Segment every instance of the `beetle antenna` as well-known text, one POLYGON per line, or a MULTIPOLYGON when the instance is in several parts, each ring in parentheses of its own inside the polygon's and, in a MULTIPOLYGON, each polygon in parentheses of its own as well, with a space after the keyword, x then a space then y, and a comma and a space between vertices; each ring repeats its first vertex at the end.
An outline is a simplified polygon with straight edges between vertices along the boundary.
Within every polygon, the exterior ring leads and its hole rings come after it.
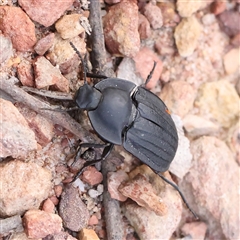
POLYGON ((187 207, 196 219, 199 219, 197 215, 191 208, 187 202, 184 196, 181 191, 176 184, 175 184, 169 180, 160 173, 155 173, 158 175, 166 182, 171 185, 171 186, 177 190, 181 197, 183 201, 187 207))
POLYGON ((155 62, 154 60, 154 64, 152 69, 147 77, 146 82, 145 80, 144 86, 148 85, 147 84, 151 79, 154 72, 155 68, 157 64, 156 60, 155 62))
POLYGON ((86 84, 87 83, 86 78, 86 67, 84 63, 84 61, 79 51, 71 41, 70 43, 71 47, 72 47, 79 57, 81 61, 83 69, 84 77, 84 84, 86 84))

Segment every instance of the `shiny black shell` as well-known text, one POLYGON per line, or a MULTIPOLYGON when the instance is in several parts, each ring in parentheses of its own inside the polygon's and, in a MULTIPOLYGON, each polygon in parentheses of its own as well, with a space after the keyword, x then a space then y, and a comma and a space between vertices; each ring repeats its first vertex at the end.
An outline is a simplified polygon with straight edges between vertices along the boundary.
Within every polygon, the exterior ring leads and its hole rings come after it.
POLYGON ((92 126, 102 139, 113 144, 122 145, 125 149, 154 170, 158 172, 164 172, 168 169, 175 155, 178 145, 178 137, 176 127, 166 106, 161 99, 151 92, 141 86, 137 86, 131 82, 116 78, 108 78, 93 86, 102 94, 101 99, 96 109, 88 111, 88 115, 91 122, 92 126))

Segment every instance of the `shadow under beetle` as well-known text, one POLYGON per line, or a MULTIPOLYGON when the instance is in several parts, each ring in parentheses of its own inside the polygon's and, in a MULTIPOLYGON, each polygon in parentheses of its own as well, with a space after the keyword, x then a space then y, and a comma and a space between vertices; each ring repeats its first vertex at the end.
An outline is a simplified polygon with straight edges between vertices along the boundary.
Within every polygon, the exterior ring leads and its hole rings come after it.
MULTIPOLYGON (((84 85, 79 88, 75 96, 75 102, 79 108, 87 111, 89 119, 93 128, 106 144, 81 143, 80 148, 85 147, 104 148, 101 158, 86 163, 75 177, 73 181, 75 181, 87 166, 92 165, 102 160, 106 159, 115 144, 123 146, 125 150, 132 154, 148 166, 165 181, 174 187, 178 191, 186 205, 196 218, 197 216, 189 206, 180 190, 177 186, 162 175, 161 172, 167 171, 175 155, 178 145, 178 137, 176 128, 168 109, 161 99, 151 92, 142 86, 137 86, 133 83, 129 81, 117 78, 108 78, 104 76, 94 75, 97 78, 106 78, 93 86, 89 85, 86 80, 86 71, 84 62, 79 52, 71 42, 70 44, 76 52, 81 60, 84 71, 84 85)), ((154 62, 154 66, 147 79, 145 85, 150 80, 156 64, 154 62)))

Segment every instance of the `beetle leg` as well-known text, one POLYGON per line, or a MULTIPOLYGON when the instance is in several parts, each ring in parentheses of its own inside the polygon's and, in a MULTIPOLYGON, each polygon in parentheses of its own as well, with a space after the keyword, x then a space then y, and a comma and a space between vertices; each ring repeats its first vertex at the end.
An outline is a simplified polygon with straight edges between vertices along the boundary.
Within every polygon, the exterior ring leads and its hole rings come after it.
MULTIPOLYGON (((98 148, 102 148, 104 147, 102 155, 100 159, 98 159, 91 161, 85 162, 83 166, 79 171, 72 181, 71 182, 71 183, 75 181, 83 172, 86 167, 93 165, 96 163, 106 159, 112 150, 114 145, 114 144, 109 143, 103 144, 86 143, 82 143, 80 147, 79 151, 81 151, 81 148, 85 147, 98 148)), ((75 163, 76 159, 75 157, 75 159, 72 165, 75 163)), ((77 153, 78 156, 82 155, 80 153, 80 155, 77 153)))
POLYGON ((156 174, 160 176, 163 180, 169 184, 174 188, 177 190, 181 197, 183 201, 187 207, 197 220, 198 219, 199 219, 195 212, 193 211, 187 202, 184 196, 181 191, 176 184, 175 184, 166 178, 160 173, 155 172, 156 174))
POLYGON ((105 79, 109 78, 108 77, 104 75, 100 75, 92 73, 87 72, 87 77, 94 78, 105 79))
POLYGON ((147 78, 144 84, 142 84, 144 88, 151 79, 155 69, 157 63, 154 61, 154 64, 152 69, 147 77, 147 78))

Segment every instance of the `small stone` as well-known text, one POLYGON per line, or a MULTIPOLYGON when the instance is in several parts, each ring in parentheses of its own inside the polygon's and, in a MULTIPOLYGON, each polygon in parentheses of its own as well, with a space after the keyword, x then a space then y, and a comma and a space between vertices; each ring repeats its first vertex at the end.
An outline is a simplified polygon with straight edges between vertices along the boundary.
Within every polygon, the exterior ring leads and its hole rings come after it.
POLYGON ((153 29, 158 29, 162 27, 163 25, 163 19, 161 10, 158 6, 151 4, 153 3, 147 3, 143 9, 143 13, 148 20, 150 24, 153 29))
POLYGON ((25 61, 23 59, 17 67, 17 71, 18 77, 21 82, 23 86, 27 86, 32 87, 34 86, 34 80, 32 64, 28 61, 25 61))
POLYGON ((19 0, 18 2, 20 6, 24 9, 30 18, 39 23, 47 27, 51 26, 56 20, 60 18, 68 8, 72 6, 74 0, 56 1, 52 1, 40 0, 42 1, 36 0, 19 0))
POLYGON ((182 121, 180 117, 176 115, 171 115, 174 122, 176 126, 178 135, 178 146, 177 151, 173 160, 171 164, 170 165, 169 171, 179 178, 182 179, 190 169, 192 162, 192 155, 190 149, 190 143, 189 139, 185 136, 183 128, 183 124, 182 121))
POLYGON ((81 24, 80 23, 80 17, 83 15, 79 14, 71 14, 69 15, 65 15, 60 19, 56 22, 55 27, 57 31, 61 36, 64 39, 72 38, 77 36, 81 34, 85 31, 81 24))
POLYGON ((80 232, 79 235, 79 239, 84 240, 100 240, 99 238, 93 229, 87 229, 83 228, 80 232))
POLYGON ((119 201, 126 201, 127 199, 127 197, 122 194, 121 193, 118 189, 118 188, 122 182, 128 180, 128 176, 127 173, 121 170, 120 170, 116 172, 109 172, 108 175, 108 191, 110 194, 111 198, 115 199, 119 201))
MULTIPOLYGON (((130 177, 133 178, 139 173, 143 174, 148 180, 157 193, 157 195, 161 197, 163 201, 167 206, 168 210, 168 214, 163 216, 158 216, 152 211, 150 211, 142 207, 131 201, 127 201, 123 203, 123 212, 137 233, 140 239, 170 239, 173 233, 176 229, 181 219, 182 211, 182 204, 181 199, 178 193, 168 184, 167 184, 146 165, 142 165, 138 167, 131 172, 130 173, 130 177)), ((164 176, 170 178, 170 174, 164 176)))
MULTIPOLYGON (((29 240, 29 239, 26 234, 25 232, 14 232, 12 233, 11 234, 11 240, 29 240)), ((39 240, 37 239, 30 239, 33 240, 39 240)))
POLYGON ((223 59, 225 70, 227 74, 231 74, 237 71, 238 70, 239 72, 240 62, 240 48, 234 48, 224 55, 223 59))
POLYGON ((211 6, 211 10, 213 14, 214 13, 215 15, 219 15, 220 14, 226 10, 226 1, 220 0, 216 0, 218 1, 214 1, 211 6))
POLYGON ((188 83, 184 81, 173 81, 175 82, 170 82, 165 85, 160 94, 160 97, 164 102, 169 109, 175 114, 181 117, 183 117, 193 108, 193 104, 196 96, 196 94, 192 86, 188 83))
POLYGON ((197 19, 193 16, 191 17, 182 19, 181 21, 176 28, 174 34, 174 36, 178 50, 179 54, 183 57, 187 57, 191 55, 194 51, 196 49, 201 32, 202 28, 200 24, 197 19))
POLYGON ((129 181, 123 183, 119 186, 118 190, 125 196, 130 198, 134 201, 137 202, 138 205, 143 207, 151 211, 154 211, 157 215, 162 216, 167 214, 167 207, 162 200, 162 199, 157 196, 155 191, 152 187, 152 186, 143 175, 139 174, 129 181))
POLYGON ((44 211, 36 210, 30 210, 25 213, 25 214, 23 218, 23 222, 25 231, 28 237, 31 238, 43 238, 50 234, 55 234, 61 232, 62 224, 62 219, 56 214, 48 213, 44 211))
POLYGON ((98 223, 98 219, 96 215, 94 213, 90 218, 88 222, 89 225, 97 225, 98 223))
POLYGON ((240 23, 239 25, 240 19, 240 12, 232 10, 228 10, 230 11, 225 11, 222 13, 218 15, 219 22, 220 26, 227 35, 231 37, 237 34, 239 34, 240 30, 240 23))
MULTIPOLYGON (((12 232, 22 232, 24 230, 23 227, 22 223, 22 219, 20 215, 14 215, 14 216, 3 218, 1 215, 0 224, 1 228, 0 229, 0 234, 3 236, 7 236, 10 232, 11 234, 11 239, 12 237, 12 232)), ((16 240, 18 240, 19 239, 13 238, 16 240)), ((23 240, 25 240, 24 238, 23 240)))
POLYGON ((2 186, 0 200, 0 216, 10 216, 18 214, 23 214, 27 210, 33 208, 38 208, 41 202, 48 197, 49 192, 51 188, 51 182, 52 178, 51 173, 47 170, 39 166, 35 163, 26 163, 19 160, 15 160, 7 162, 2 162, 0 165, 0 185, 2 186))
POLYGON ((55 185, 54 187, 54 191, 57 197, 60 197, 62 193, 63 189, 64 188, 60 185, 55 185))
POLYGON ((0 112, 1 126, 0 149, 0 157, 5 157, 9 156, 18 157, 23 157, 30 151, 37 149, 37 143, 35 139, 35 135, 28 125, 25 119, 15 106, 10 102, 0 98, 0 105, 1 109, 0 112))
POLYGON ((1 42, 0 47, 0 64, 4 62, 4 61, 8 61, 8 60, 13 54, 12 44, 10 40, 4 36, 0 34, 0 44, 1 42))
POLYGON ((181 17, 188 17, 193 16, 191 15, 199 10, 204 8, 212 2, 214 1, 212 0, 204 1, 186 0, 177 0, 177 9, 181 17))
POLYGON ((27 51, 32 50, 32 49, 36 42, 35 30, 35 26, 33 23, 21 8, 17 7, 3 6, 0 7, 0 12, 1 20, 0 29, 3 33, 4 35, 10 37, 14 48, 19 51, 27 51))
POLYGON ((215 124, 211 121, 204 118, 196 115, 189 114, 184 117, 183 122, 184 127, 189 136, 196 138, 204 135, 211 135, 220 131, 219 126, 215 124))
POLYGON ((102 173, 98 171, 95 167, 91 166, 89 167, 83 172, 82 176, 82 180, 87 183, 91 185, 92 186, 96 185, 102 182, 103 178, 103 177, 102 173))
POLYGON ((190 235, 192 240, 193 239, 203 240, 205 239, 205 235, 207 230, 207 226, 206 223, 202 222, 192 222, 190 223, 185 223, 181 229, 184 235, 190 235))
POLYGON ((92 189, 91 188, 88 192, 89 196, 92 198, 96 198, 100 195, 102 194, 100 193, 96 190, 92 189))
POLYGON ((178 14, 175 11, 175 4, 171 2, 158 2, 157 5, 161 10, 162 14, 163 21, 163 25, 167 27, 172 27, 176 26, 177 23, 180 22, 180 18, 178 14))
POLYGON ((228 128, 235 122, 239 115, 239 97, 235 89, 228 81, 224 80, 213 82, 208 82, 201 85, 198 91, 198 95, 196 99, 194 104, 196 108, 197 108, 199 112, 199 116, 203 117, 220 125, 220 126, 228 128))
POLYGON ((204 136, 194 140, 191 144, 191 150, 193 154, 193 163, 189 172, 180 186, 183 192, 188 192, 188 201, 190 201, 192 208, 196 209, 197 212, 200 219, 204 219, 208 226, 208 235, 213 239, 239 239, 240 236, 239 227, 239 167, 233 157, 233 154, 224 142, 214 137, 208 137, 204 136))
POLYGON ((86 206, 82 201, 79 195, 78 189, 73 187, 74 186, 69 186, 64 189, 64 190, 61 196, 61 198, 59 206, 59 215, 62 217, 64 226, 69 229, 77 232, 86 227, 90 217, 89 212, 86 206))
POLYGON ((110 7, 108 13, 104 16, 103 20, 103 24, 105 40, 106 46, 108 51, 116 55, 122 55, 128 57, 132 57, 139 51, 140 47, 140 37, 138 31, 138 7, 135 1, 123 1, 110 7))
POLYGON ((52 202, 50 198, 49 198, 45 200, 42 207, 42 210, 48 213, 54 213, 55 207, 54 203, 52 202))
POLYGON ((59 202, 59 200, 56 196, 52 196, 48 198, 53 202, 53 203, 56 207, 57 206, 59 202))
MULTIPOLYGON (((74 50, 71 46, 70 44, 70 40, 65 40, 61 38, 59 34, 55 34, 54 42, 51 48, 49 49, 47 55, 46 53, 46 58, 55 66, 59 66, 59 68, 62 74, 66 74, 73 71, 75 69, 79 66, 80 59, 79 58, 74 50)), ((79 36, 76 37, 71 39, 71 41, 79 52, 84 58, 84 56, 86 52, 86 44, 84 38, 80 38, 79 36)))
POLYGON ((69 90, 69 83, 67 79, 61 75, 61 74, 60 70, 52 65, 45 57, 41 56, 37 57, 34 63, 35 82, 38 89, 44 88, 45 87, 54 85, 58 90, 64 92, 68 92, 69 90))
POLYGON ((153 74, 151 80, 147 83, 146 87, 149 89, 151 89, 155 87, 160 78, 162 71, 162 62, 157 54, 150 49, 146 47, 143 47, 136 55, 133 59, 135 61, 135 65, 136 71, 140 76, 142 78, 142 82, 144 83, 153 68, 154 64, 154 62, 156 62, 156 66, 153 74))
POLYGON ((54 135, 54 126, 52 122, 51 122, 40 114, 37 113, 21 103, 16 103, 15 105, 24 117, 28 123, 29 127, 34 131, 35 135, 37 141, 40 145, 45 146, 51 141, 54 135))
POLYGON ((138 31, 140 35, 140 39, 146 39, 150 37, 151 35, 151 31, 150 24, 146 17, 143 15, 139 13, 138 30, 138 31))
POLYGON ((39 40, 34 47, 34 51, 35 50, 37 54, 42 55, 44 55, 47 51, 50 47, 51 48, 54 42, 55 33, 51 33, 47 35, 39 40))

